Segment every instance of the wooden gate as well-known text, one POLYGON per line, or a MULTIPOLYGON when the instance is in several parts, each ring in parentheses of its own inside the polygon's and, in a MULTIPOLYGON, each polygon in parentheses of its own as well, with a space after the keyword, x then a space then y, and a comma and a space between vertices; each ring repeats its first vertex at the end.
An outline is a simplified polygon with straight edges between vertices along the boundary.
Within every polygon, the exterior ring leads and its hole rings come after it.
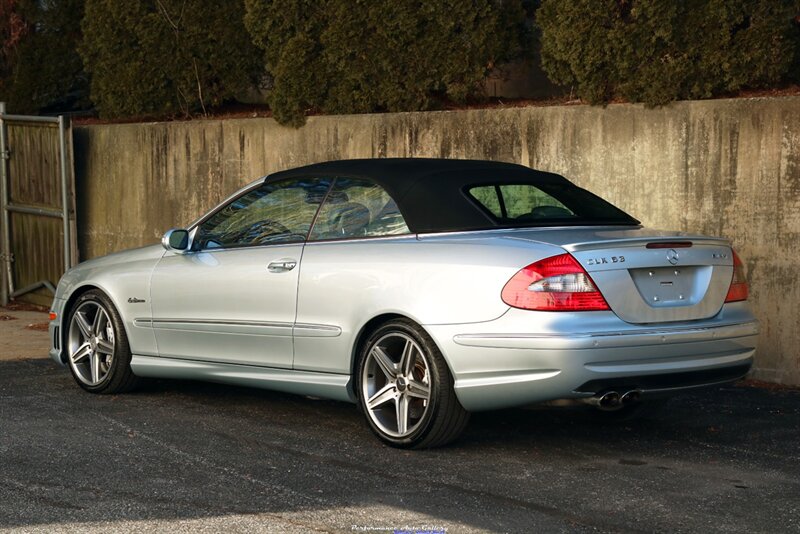
POLYGON ((2 233, 2 263, 3 281, 0 303, 5 304, 12 298, 49 307, 59 278, 78 259, 75 237, 74 183, 72 157, 71 129, 64 117, 23 116, 6 114, 4 105, 0 103, 0 227, 2 233))

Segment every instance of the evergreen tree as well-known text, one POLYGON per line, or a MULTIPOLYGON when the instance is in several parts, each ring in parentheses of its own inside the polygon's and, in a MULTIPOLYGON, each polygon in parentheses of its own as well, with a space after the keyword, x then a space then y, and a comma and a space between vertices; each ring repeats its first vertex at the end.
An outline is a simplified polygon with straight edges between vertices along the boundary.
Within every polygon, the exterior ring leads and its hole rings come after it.
POLYGON ((91 97, 103 117, 188 114, 198 111, 202 113, 253 88, 261 69, 258 50, 253 46, 243 25, 244 7, 242 1, 216 2, 201 0, 87 0, 83 26, 84 39, 79 51, 91 76, 91 97))
POLYGON ((88 107, 88 81, 76 49, 80 36, 80 24, 83 14, 84 0, 0 0, 0 68, 0 100, 7 101, 9 110, 15 113, 34 113, 42 111, 66 111, 88 107))
POLYGON ((800 30, 795 18, 800 12, 800 0, 576 0, 572 1, 544 0, 535 17, 541 30, 543 69, 555 83, 576 87, 578 95, 592 103, 604 103, 616 97, 657 106, 676 99, 706 98, 746 88, 771 87, 790 77, 797 67, 800 30))
POLYGON ((433 109, 444 99, 461 102, 480 93, 481 83, 495 63, 521 53, 524 13, 519 0, 445 0, 434 2, 419 0, 246 0, 246 25, 256 45, 264 51, 264 63, 273 80, 270 102, 275 118, 283 124, 302 125, 306 109, 318 109, 328 113, 352 113, 433 109))

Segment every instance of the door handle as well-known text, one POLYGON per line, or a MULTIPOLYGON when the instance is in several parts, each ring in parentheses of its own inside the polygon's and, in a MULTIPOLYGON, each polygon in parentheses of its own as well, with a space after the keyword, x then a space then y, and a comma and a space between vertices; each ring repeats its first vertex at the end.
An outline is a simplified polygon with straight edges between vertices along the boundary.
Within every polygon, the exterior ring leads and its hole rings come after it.
POLYGON ((273 273, 277 273, 290 271, 296 267, 297 261, 289 258, 285 258, 269 263, 268 267, 268 271, 273 273))

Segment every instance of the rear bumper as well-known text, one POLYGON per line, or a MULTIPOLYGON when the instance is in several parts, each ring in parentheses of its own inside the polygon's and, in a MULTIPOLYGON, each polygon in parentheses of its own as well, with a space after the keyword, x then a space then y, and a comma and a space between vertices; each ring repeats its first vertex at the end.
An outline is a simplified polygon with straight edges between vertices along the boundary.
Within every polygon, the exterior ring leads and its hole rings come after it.
POLYGON ((745 303, 728 304, 712 319, 681 324, 633 325, 622 321, 611 312, 588 312, 568 314, 529 312, 513 309, 495 321, 465 325, 427 325, 427 329, 443 352, 454 375, 456 393, 464 408, 474 411, 522 405, 559 399, 589 397, 601 391, 617 388, 641 389, 645 395, 672 393, 686 389, 733 381, 745 375, 752 364, 757 343, 758 325, 745 303))

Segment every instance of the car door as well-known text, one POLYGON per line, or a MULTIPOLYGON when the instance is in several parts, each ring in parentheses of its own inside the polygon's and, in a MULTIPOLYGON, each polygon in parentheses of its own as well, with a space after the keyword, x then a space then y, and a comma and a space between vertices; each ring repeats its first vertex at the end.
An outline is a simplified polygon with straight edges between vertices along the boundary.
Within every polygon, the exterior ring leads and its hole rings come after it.
POLYGON ((295 354, 294 369, 345 374, 349 373, 353 346, 359 327, 383 304, 382 293, 403 291, 405 277, 402 273, 402 262, 407 261, 410 248, 415 242, 396 203, 385 190, 374 182, 364 179, 337 177, 317 216, 304 249, 299 283, 297 317, 294 333, 295 354), (382 263, 393 268, 373 267, 382 263))
POLYGON ((151 280, 152 323, 160 356, 165 357, 274 367, 291 368, 293 359, 292 331, 295 320, 298 276, 304 242, 322 200, 330 187, 330 180, 323 178, 309 178, 262 184, 247 191, 207 216, 190 231, 192 242, 188 253, 167 252, 156 266, 151 280))

